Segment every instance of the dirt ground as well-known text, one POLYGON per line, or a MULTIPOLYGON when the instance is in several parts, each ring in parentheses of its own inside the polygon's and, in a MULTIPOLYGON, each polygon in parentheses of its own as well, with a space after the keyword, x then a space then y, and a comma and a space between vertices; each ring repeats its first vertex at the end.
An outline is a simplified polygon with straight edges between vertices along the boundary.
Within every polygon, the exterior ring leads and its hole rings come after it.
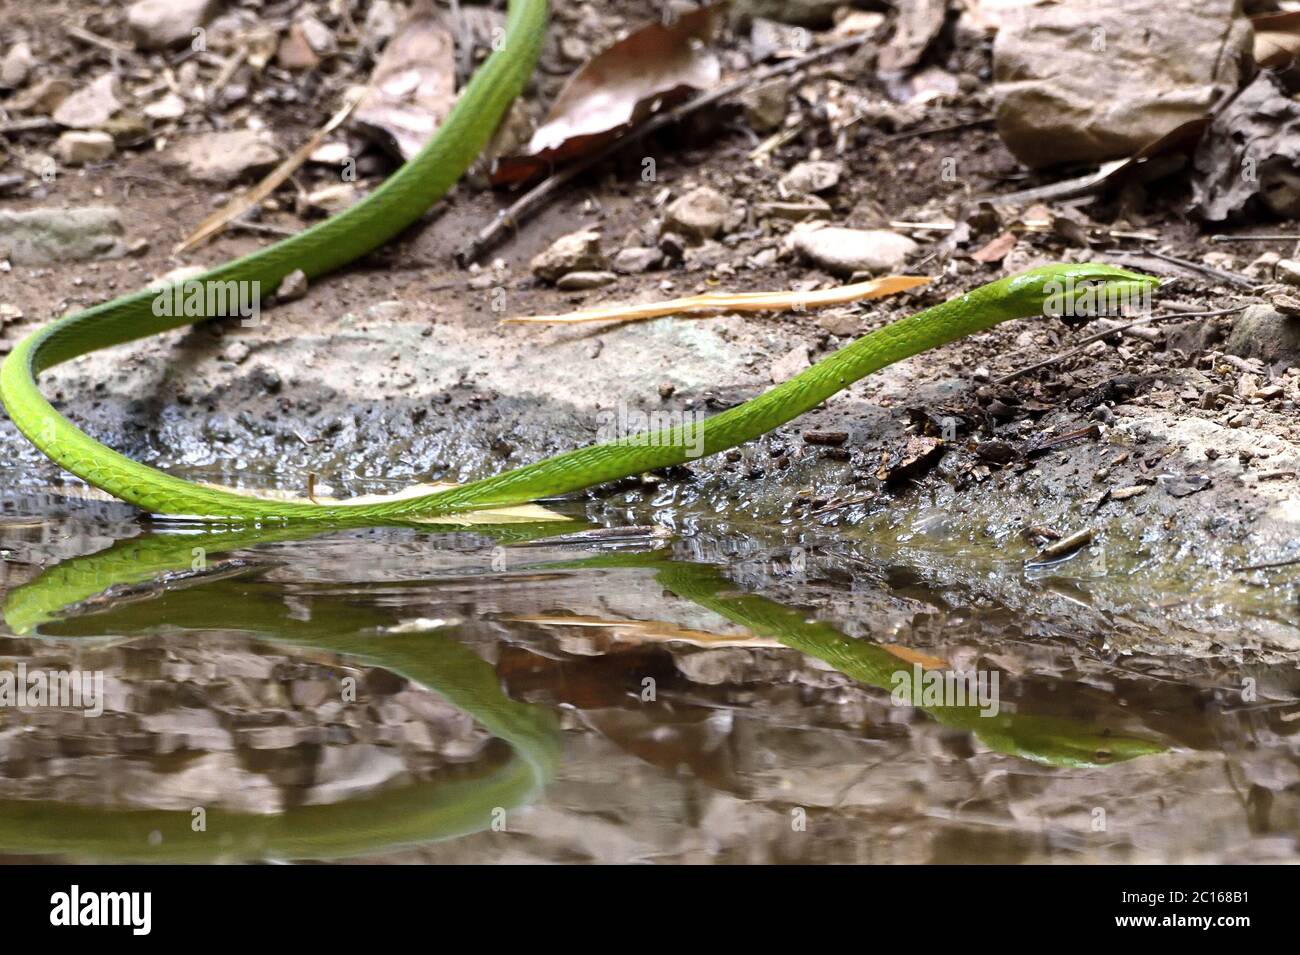
MULTIPOLYGON (((989 123, 989 48, 957 33, 937 43, 927 61, 956 79, 955 90, 927 102, 899 102, 873 68, 876 41, 799 71, 791 87, 787 141, 755 159, 759 136, 734 102, 706 112, 596 168, 471 271, 456 265, 454 251, 513 197, 466 183, 399 241, 271 311, 259 328, 229 322, 163 335, 78 360, 47 375, 45 392, 92 435, 140 461, 212 479, 305 487, 309 474, 342 489, 486 476, 592 440, 610 408, 712 412, 733 405, 888 321, 1037 263, 1104 259, 1170 278, 1157 301, 1203 311, 1268 300, 1261 291, 1149 254, 1153 251, 1246 276, 1263 252, 1289 258, 1294 241, 1210 244, 1207 230, 1185 216, 1187 184, 1176 176, 1147 185, 1134 181, 1052 207, 1084 218, 1087 243, 1053 229, 1020 231, 1005 258, 984 263, 971 256, 1029 212, 1030 202, 984 207, 974 201, 1068 179, 1070 171, 1026 172, 989 123), (865 229, 944 218, 969 230, 919 232, 905 271, 935 277, 917 293, 820 312, 682 319, 576 329, 500 325, 492 294, 503 287, 509 316, 712 291, 823 287, 842 281, 784 249, 792 222, 760 214, 792 167, 811 158, 842 163, 839 185, 825 195, 831 224, 865 229), (606 251, 653 243, 664 205, 704 184, 726 195, 742 213, 720 239, 688 247, 682 261, 585 292, 562 292, 530 273, 530 261, 559 237, 587 226, 600 231, 606 251), (873 107, 838 130, 836 109, 865 102, 873 107), (641 180, 644 157, 655 159, 656 182, 641 180)), ((1068 349, 1094 330, 1043 321, 1010 324, 883 370, 751 446, 654 480, 589 491, 595 516, 612 521, 676 508, 730 522, 815 526, 831 535, 910 526, 938 507, 953 518, 948 532, 990 552, 1021 560, 1047 539, 1092 527, 1096 552, 1144 574, 1145 591, 1115 599, 1133 613, 1161 611, 1185 590, 1269 594, 1279 608, 1256 627, 1187 624, 1179 639, 1200 648, 1300 652, 1293 593, 1275 576, 1241 575, 1238 566, 1292 558, 1300 516, 1300 426, 1294 402, 1300 371, 1224 352, 1235 314, 1165 325, 1147 337, 1113 336, 1003 385, 996 379, 1068 349), (841 446, 808 442, 815 431, 846 432, 841 446), (936 420, 962 423, 939 448, 936 420)), ((52 182, 30 173, 35 157, 53 154, 58 126, 4 133, 4 210, 109 205, 121 212, 127 256, 10 268, 0 274, 1 351, 55 316, 139 287, 181 265, 215 265, 270 242, 268 235, 230 230, 200 249, 176 257, 168 251, 238 187, 195 182, 178 171, 170 153, 188 137, 260 119, 285 155, 325 122, 346 84, 363 81, 371 60, 359 54, 305 75, 271 67, 262 77, 235 75, 259 95, 229 105, 192 105, 180 120, 151 128, 101 162, 60 168, 52 182)), ((60 2, 13 8, 0 28, 3 47, 28 39, 42 72, 78 87, 110 67, 145 85, 174 66, 177 54, 135 54, 120 15, 97 4, 60 2), (71 22, 123 49, 117 51, 67 34, 71 22)), ((571 69, 558 39, 576 34, 590 52, 658 11, 644 0, 563 4, 526 107, 536 119, 571 69)), ((306 164, 260 213, 262 227, 294 231, 313 221, 299 197, 339 180, 335 168, 306 164)), ((0 480, 36 487, 64 481, 6 421, 0 421, 0 480)), ((738 26, 718 40, 725 68, 753 57, 751 34, 738 26)), ((269 21, 309 8, 333 25, 339 3, 254 4, 269 21)), ((392 163, 370 151, 359 186, 372 189, 392 163)), ((1293 232, 1295 223, 1272 222, 1243 231, 1293 232)), ((196 58, 205 83, 220 64, 196 58)))

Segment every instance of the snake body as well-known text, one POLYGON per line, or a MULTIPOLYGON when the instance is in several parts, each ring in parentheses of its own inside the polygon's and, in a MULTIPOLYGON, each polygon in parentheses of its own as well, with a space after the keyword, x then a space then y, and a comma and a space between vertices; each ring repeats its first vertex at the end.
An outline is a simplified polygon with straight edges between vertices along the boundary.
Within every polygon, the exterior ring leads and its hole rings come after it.
MULTIPOLYGON (((1091 282, 1113 295, 1139 293, 1155 281, 1149 277, 1098 264, 1048 266, 1003 279, 872 332, 767 392, 702 422, 702 433, 671 429, 582 448, 452 489, 328 503, 264 497, 187 481, 135 462, 89 437, 56 411, 39 390, 37 380, 43 371, 86 353, 221 315, 215 314, 155 315, 154 301, 175 289, 147 289, 62 317, 19 342, 0 368, 0 399, 19 430, 46 456, 91 484, 152 513, 219 521, 353 522, 422 519, 526 503, 688 461, 701 450, 706 456, 737 446, 791 420, 883 366, 1012 319, 1044 314, 1046 301, 1064 291, 1067 301, 1091 282)), ((504 42, 472 77, 434 138, 418 154, 361 203, 297 235, 209 270, 190 283, 249 283, 245 288, 272 289, 297 269, 311 279, 337 269, 380 246, 412 224, 451 188, 484 148, 506 110, 525 85, 537 59, 547 21, 547 0, 511 0, 504 42)))

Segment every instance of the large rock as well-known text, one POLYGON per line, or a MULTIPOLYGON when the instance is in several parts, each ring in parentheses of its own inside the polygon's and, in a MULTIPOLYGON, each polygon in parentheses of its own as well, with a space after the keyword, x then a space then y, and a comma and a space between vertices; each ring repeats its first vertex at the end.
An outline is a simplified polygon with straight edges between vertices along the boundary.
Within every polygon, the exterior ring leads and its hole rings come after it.
POLYGON ((1068 162, 1097 162, 1126 156, 1184 123, 1202 116, 1224 93, 1237 88, 1250 57, 1253 34, 1249 22, 1240 16, 1239 0, 1095 0, 1085 3, 1030 7, 998 32, 994 46, 995 109, 998 133, 1017 158, 1033 168, 1068 162))
POLYGON ((122 222, 118 210, 112 207, 97 206, 62 209, 39 209, 23 212, 0 211, 0 258, 8 257, 13 264, 42 266, 56 262, 120 256, 125 253, 122 222))
POLYGON ((788 237, 792 249, 813 263, 833 273, 846 276, 858 272, 878 274, 896 271, 902 267, 908 255, 912 254, 918 247, 914 241, 904 236, 884 230, 859 230, 836 227, 817 228, 815 224, 810 226, 797 226, 788 237))
POLYGON ((127 20, 134 43, 142 49, 164 49, 193 39, 193 30, 204 25, 214 14, 220 5, 219 0, 137 0, 127 10, 127 20))
POLYGON ((1300 367, 1300 318, 1283 315, 1267 305, 1257 305, 1249 307, 1236 318, 1224 348, 1229 353, 1248 358, 1257 358, 1269 364, 1282 364, 1288 367, 1300 367))
POLYGON ((199 181, 224 184, 269 168, 277 163, 279 156, 274 144, 262 133, 251 130, 233 130, 199 135, 182 141, 169 156, 169 161, 183 166, 190 177, 199 181))

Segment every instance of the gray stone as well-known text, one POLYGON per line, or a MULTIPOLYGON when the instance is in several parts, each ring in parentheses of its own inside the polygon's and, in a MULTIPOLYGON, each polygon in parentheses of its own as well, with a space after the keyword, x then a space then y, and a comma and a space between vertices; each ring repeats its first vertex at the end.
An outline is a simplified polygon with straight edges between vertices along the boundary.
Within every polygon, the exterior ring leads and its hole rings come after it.
POLYGON ((716 190, 706 186, 701 186, 675 200, 667 208, 664 230, 678 233, 698 239, 707 239, 715 237, 723 230, 730 212, 730 202, 727 197, 716 190))
POLYGON ((251 130, 235 130, 197 135, 180 142, 168 157, 171 162, 182 166, 190 177, 199 181, 225 184, 252 173, 268 169, 277 163, 279 156, 275 147, 264 134, 251 130))
POLYGON ((558 289, 566 291, 579 291, 592 289, 604 286, 617 281, 617 277, 613 272, 584 270, 567 273, 555 282, 558 289))
POLYGON ((790 88, 788 79, 777 77, 751 87, 742 93, 739 100, 744 110, 746 120, 755 131, 761 133, 769 133, 779 128, 785 120, 789 108, 790 88))
POLYGON ((290 273, 283 278, 276 290, 276 298, 283 303, 303 298, 308 292, 308 278, 302 270, 298 269, 290 273))
POLYGON ((220 5, 219 0, 138 0, 127 9, 127 21, 133 40, 138 48, 150 50, 163 49, 185 42, 192 42, 194 29, 201 27, 214 15, 220 5))
POLYGON ((365 43, 373 47, 380 46, 395 34, 400 21, 400 13, 389 0, 374 0, 368 6, 362 30, 362 36, 365 43))
POLYGON ((907 257, 918 249, 917 244, 909 238, 885 230, 857 230, 838 227, 817 228, 797 225, 789 237, 793 249, 809 261, 839 275, 851 275, 856 272, 876 274, 896 271, 902 267, 907 257))
POLYGON ((788 352, 773 362, 770 368, 770 377, 775 384, 787 380, 810 366, 809 350, 806 345, 798 344, 788 352))
POLYGON ((615 271, 625 274, 639 274, 658 268, 662 263, 664 255, 659 249, 643 247, 628 247, 619 251, 614 258, 613 267, 615 271))
POLYGON ((18 42, 11 47, 0 63, 0 87, 15 88, 21 86, 28 76, 35 63, 35 59, 27 42, 18 42))
POLYGON ((0 247, 7 251, 10 261, 19 265, 47 265, 54 262, 116 257, 125 254, 122 222, 118 210, 112 207, 95 206, 60 209, 39 209, 23 212, 0 211, 0 247))
POLYGON ((602 271, 608 262, 601 248, 601 238, 598 232, 584 230, 560 237, 531 261, 530 268, 534 274, 545 281, 554 282, 562 276, 575 271, 602 271))
POLYGON ((1269 364, 1282 364, 1288 366, 1300 366, 1300 318, 1284 315, 1264 304, 1249 307, 1236 318, 1224 348, 1229 353, 1248 358, 1257 358, 1269 364))
POLYGON ((64 132, 56 142, 55 150, 61 162, 71 165, 78 165, 104 161, 112 157, 115 151, 115 145, 112 136, 106 133, 97 131, 74 131, 64 132))
POLYGON ((1124 157, 1188 121, 1202 117, 1224 93, 1237 88, 1250 54, 1252 31, 1235 0, 1095 0, 1089 3, 1030 7, 999 30, 994 43, 995 110, 998 133, 1017 158, 1033 168, 1069 162, 1095 162, 1124 157))
POLYGON ((144 115, 152 119, 161 120, 177 119, 185 114, 187 107, 186 101, 177 94, 168 92, 157 100, 145 106, 142 111, 144 115))
POLYGON ((63 99, 54 111, 52 118, 61 125, 77 129, 89 129, 104 125, 122 106, 117 97, 118 86, 116 77, 112 73, 107 73, 63 99))
POLYGON ((839 161, 806 161, 798 163, 780 179, 779 187, 784 197, 809 195, 830 191, 838 185, 844 167, 839 161))

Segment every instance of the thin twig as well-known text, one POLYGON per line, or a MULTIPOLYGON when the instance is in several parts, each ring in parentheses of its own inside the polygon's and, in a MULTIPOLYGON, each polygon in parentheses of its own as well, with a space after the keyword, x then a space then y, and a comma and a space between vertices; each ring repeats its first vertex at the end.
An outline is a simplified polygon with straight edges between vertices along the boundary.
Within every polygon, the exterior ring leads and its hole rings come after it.
POLYGON ((992 384, 1003 384, 1022 376, 1068 359, 1081 353, 1085 347, 1093 342, 1116 334, 1120 334, 1135 327, 1156 324, 1180 319, 1217 316, 1236 313, 1244 310, 1248 306, 1242 305, 1229 308, 1197 312, 1173 312, 1141 318, 1123 325, 1111 328, 1086 337, 1070 350, 1017 370, 995 379, 992 384))
POLYGON ((1233 568, 1231 572, 1239 573, 1280 568, 1300 564, 1300 557, 1285 560, 1248 565, 1240 566, 1233 568))
POLYGON ((563 187, 586 171, 624 148, 704 108, 776 76, 794 72, 812 63, 860 46, 871 37, 864 34, 842 41, 801 57, 739 78, 654 117, 621 135, 602 149, 556 172, 528 191, 481 230, 455 255, 462 267, 476 261, 486 252, 500 243, 506 234, 549 202, 563 187))
POLYGON ((1291 241, 1300 240, 1300 234, 1265 234, 1237 235, 1215 234, 1209 238, 1212 243, 1246 242, 1263 241, 1291 241))
POLYGON ((100 47, 111 52, 135 58, 135 49, 120 42, 99 35, 73 25, 65 25, 63 29, 66 34, 83 42, 100 47))
POLYGON ((232 231, 241 231, 280 238, 289 237, 297 235, 299 230, 295 230, 267 223, 256 222, 245 218, 232 220, 225 228, 232 231))
POLYGON ((1254 288, 1256 283, 1247 277, 1234 273, 1225 271, 1190 260, 1153 250, 1149 250, 1139 254, 1150 256, 1186 268, 1194 270, 1215 278, 1246 288, 1254 288))
POLYGON ((57 128, 59 124, 48 117, 33 117, 0 122, 0 134, 6 134, 57 128))
POLYGON ((955 131, 991 123, 994 121, 994 117, 990 115, 969 120, 902 131, 884 136, 880 141, 890 143, 945 132, 955 131))

